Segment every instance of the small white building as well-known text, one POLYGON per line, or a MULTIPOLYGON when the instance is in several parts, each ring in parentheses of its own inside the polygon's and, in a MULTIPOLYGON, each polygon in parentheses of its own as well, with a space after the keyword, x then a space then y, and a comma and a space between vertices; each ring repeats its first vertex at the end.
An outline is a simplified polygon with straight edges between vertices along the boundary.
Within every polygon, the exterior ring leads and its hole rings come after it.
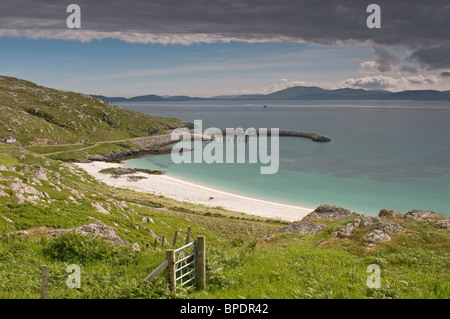
POLYGON ((9 136, 4 138, 4 143, 11 144, 15 143, 17 142, 16 138, 12 137, 13 136, 9 136))

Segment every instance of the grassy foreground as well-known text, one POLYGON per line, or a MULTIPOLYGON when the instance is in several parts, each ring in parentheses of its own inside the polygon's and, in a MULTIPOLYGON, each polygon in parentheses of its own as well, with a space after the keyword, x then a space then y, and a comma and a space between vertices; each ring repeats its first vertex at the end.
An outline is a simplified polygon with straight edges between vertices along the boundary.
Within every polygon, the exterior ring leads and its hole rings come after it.
MULTIPOLYGON (((56 161, 26 149, 8 145, 0 145, 0 189, 8 195, 0 197, 0 234, 11 234, 0 239, 0 298, 41 298, 41 265, 48 265, 49 298, 369 298, 450 298, 450 236, 448 231, 438 230, 429 225, 411 220, 400 223, 409 230, 409 234, 394 234, 391 241, 369 251, 364 248, 363 229, 356 230, 349 239, 338 239, 332 233, 346 222, 328 222, 325 232, 314 235, 297 235, 276 232, 287 222, 269 220, 228 211, 219 207, 213 208, 181 202, 158 196, 111 188, 95 180, 73 165, 56 161), (142 279, 165 259, 165 248, 172 248, 172 238, 176 230, 183 231, 192 226, 192 237, 203 233, 207 239, 207 291, 179 291, 176 296, 168 291, 164 273, 149 284, 141 284, 142 279), (132 251, 129 245, 119 246, 107 242, 103 239, 69 233, 55 237, 48 237, 43 229, 31 230, 26 236, 16 232, 39 227, 70 228, 100 221, 112 227, 123 240, 139 244, 141 251, 132 251), (31 186, 36 167, 44 168, 48 181, 41 179, 33 187, 40 192, 46 192, 49 198, 33 202, 18 203, 10 184, 18 181, 31 186), (78 264, 81 269, 81 287, 71 289, 66 286, 69 264, 78 264), (367 266, 377 264, 381 269, 381 288, 368 288, 366 283, 368 278, 367 266), (149 230, 160 239, 163 234, 168 240, 164 248, 147 248, 146 243, 153 243, 154 239, 149 230), (96 207, 97 203, 109 213, 100 212, 96 207), (270 234, 276 235, 266 240, 260 240, 270 234)), ((183 245, 185 234, 181 232, 176 247, 183 245)))

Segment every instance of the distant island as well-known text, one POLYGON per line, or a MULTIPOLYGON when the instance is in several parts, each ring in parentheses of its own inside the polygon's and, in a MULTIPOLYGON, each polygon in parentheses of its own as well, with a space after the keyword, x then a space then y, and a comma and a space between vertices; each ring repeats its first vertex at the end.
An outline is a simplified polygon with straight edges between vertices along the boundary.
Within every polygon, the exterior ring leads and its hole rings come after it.
POLYGON ((445 100, 450 100, 450 90, 445 91, 431 90, 407 90, 399 92, 393 92, 385 90, 372 90, 345 88, 330 90, 317 87, 296 86, 268 94, 225 95, 207 98, 183 96, 175 96, 165 97, 153 94, 138 96, 129 98, 121 97, 108 97, 101 95, 90 95, 107 103, 120 102, 156 102, 214 100, 312 100, 445 100))

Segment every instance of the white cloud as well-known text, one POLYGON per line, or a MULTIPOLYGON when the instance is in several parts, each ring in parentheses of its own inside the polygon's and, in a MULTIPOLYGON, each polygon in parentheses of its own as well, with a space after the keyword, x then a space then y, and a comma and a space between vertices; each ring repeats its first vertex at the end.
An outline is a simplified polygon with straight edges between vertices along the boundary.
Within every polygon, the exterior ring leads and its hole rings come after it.
POLYGON ((433 75, 423 76, 425 75, 417 75, 405 77, 398 78, 394 78, 389 76, 378 75, 376 76, 368 76, 361 78, 353 79, 351 78, 343 81, 339 84, 342 87, 361 88, 366 89, 386 89, 394 91, 408 90, 415 89, 422 89, 427 86, 437 84, 442 80, 433 75))
POLYGON ((304 41, 297 39, 280 36, 268 37, 256 37, 251 38, 245 37, 239 37, 226 35, 202 33, 184 34, 158 33, 135 32, 129 31, 113 31, 109 32, 105 31, 96 31, 84 29, 40 30, 2 29, 0 31, 0 37, 14 37, 18 38, 23 37, 31 39, 54 39, 74 41, 78 41, 83 43, 95 40, 109 39, 117 39, 128 43, 151 44, 172 45, 176 44, 181 45, 188 45, 200 43, 204 43, 208 44, 220 42, 227 43, 234 41, 253 43, 276 42, 296 42, 300 43, 304 41))
POLYGON ((258 89, 252 90, 245 90, 233 91, 232 94, 240 94, 238 95, 247 94, 268 94, 285 89, 296 86, 305 86, 308 84, 304 81, 297 80, 291 81, 285 78, 283 78, 274 83, 269 85, 258 89))

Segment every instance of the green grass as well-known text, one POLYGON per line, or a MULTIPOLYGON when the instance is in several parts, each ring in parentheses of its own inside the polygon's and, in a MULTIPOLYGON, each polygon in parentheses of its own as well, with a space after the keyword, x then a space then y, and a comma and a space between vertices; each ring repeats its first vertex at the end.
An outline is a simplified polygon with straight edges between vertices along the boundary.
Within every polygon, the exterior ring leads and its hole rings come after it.
MULTIPOLYGON (((49 238, 44 230, 33 231, 27 236, 14 235, 0 238, 0 298, 41 298, 41 265, 47 265, 49 276, 49 298, 368 298, 450 298, 450 232, 437 230, 433 226, 410 220, 398 221, 408 230, 408 234, 392 234, 392 240, 370 251, 365 250, 363 236, 367 230, 358 228, 349 239, 336 239, 332 233, 345 222, 321 222, 327 225, 325 231, 314 236, 276 233, 288 222, 267 219, 211 207, 176 201, 165 197, 109 187, 97 181, 79 169, 71 170, 63 163, 15 146, 0 144, 0 163, 15 169, 0 171, 0 184, 6 189, 9 185, 8 179, 16 178, 25 183, 33 176, 32 170, 38 165, 45 168, 50 181, 34 186, 38 191, 48 193, 54 201, 35 204, 19 204, 9 196, 0 197, 0 235, 38 227, 70 228, 98 221, 113 227, 121 238, 131 243, 139 243, 142 252, 132 252, 129 246, 116 246, 98 238, 70 234, 49 238), (192 239, 199 235, 207 235, 207 291, 180 291, 176 296, 168 291, 163 272, 153 283, 141 285, 141 281, 165 259, 165 250, 159 246, 155 249, 146 247, 146 243, 154 243, 148 229, 172 242, 175 231, 185 231, 188 227, 192 228, 192 239), (367 288, 367 266, 377 264, 381 269, 381 289, 367 288), (66 285, 69 264, 78 264, 81 269, 81 288, 70 289, 66 285), (108 215, 97 212, 92 202, 99 203, 110 210, 108 215), (71 202, 72 188, 85 197, 76 198, 77 203, 71 202), (270 242, 259 242, 267 234, 277 234, 270 242), (126 202, 127 208, 121 209, 113 203, 126 202), (150 217, 154 222, 143 222, 142 217, 150 217), (58 191, 54 186, 57 181, 61 184, 58 191)), ((185 233, 181 232, 176 247, 183 245, 185 233)), ((112 147, 130 146, 122 143, 112 147)), ((107 149, 112 145, 100 144, 107 149)), ((164 248, 174 248, 169 244, 164 248)))
POLYGON ((56 90, 37 85, 31 82, 11 77, 0 76, 0 100, 2 104, 0 108, 2 115, 0 119, 0 137, 12 135, 24 145, 59 144, 72 144, 76 143, 121 140, 164 133, 166 124, 170 126, 181 124, 183 122, 177 119, 156 117, 105 103, 93 97, 78 93, 56 90))
POLYGON ((419 247, 413 247, 392 251, 386 248, 369 253, 353 254, 343 247, 336 246, 321 248, 317 247, 319 236, 306 236, 286 234, 279 236, 270 245, 259 245, 234 252, 214 252, 210 254, 209 264, 210 288, 209 292, 198 292, 194 297, 201 298, 315 298, 349 298, 353 299, 374 298, 437 298, 448 299, 450 295, 450 270, 449 251, 430 250, 419 247), (367 267, 372 264, 378 264, 381 269, 381 288, 368 288, 366 283, 368 278, 367 267))
POLYGON ((59 160, 63 161, 74 162, 80 161, 91 157, 98 154, 106 154, 111 152, 122 151, 135 148, 139 148, 138 145, 131 142, 118 142, 116 143, 103 143, 87 149, 86 150, 82 149, 78 151, 74 151, 66 152, 58 154, 50 155, 48 157, 55 160, 59 160))
POLYGON ((69 145, 60 146, 58 145, 48 145, 40 146, 28 147, 27 150, 39 154, 48 154, 52 153, 61 152, 73 151, 88 147, 94 145, 94 143, 88 143, 90 144, 69 145))
POLYGON ((5 153, 0 153, 0 164, 7 166, 10 166, 18 164, 19 162, 16 158, 9 155, 5 153))

